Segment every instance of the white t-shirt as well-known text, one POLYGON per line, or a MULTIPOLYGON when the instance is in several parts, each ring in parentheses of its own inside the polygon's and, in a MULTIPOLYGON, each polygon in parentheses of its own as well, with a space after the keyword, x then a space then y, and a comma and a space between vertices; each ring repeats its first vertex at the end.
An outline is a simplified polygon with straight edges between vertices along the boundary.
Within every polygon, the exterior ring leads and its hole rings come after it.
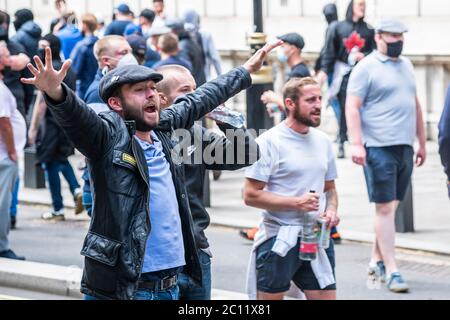
MULTIPOLYGON (((315 191, 321 195, 320 206, 320 214, 326 209, 326 198, 324 194, 325 181, 334 181, 337 177, 336 163, 331 141, 325 134, 315 128, 310 128, 309 133, 304 135, 297 133, 283 122, 256 139, 261 151, 261 159, 246 170, 246 178, 248 178, 267 183, 266 191, 282 196, 291 197, 299 197, 311 191, 315 191)), ((302 221, 302 215, 295 212, 272 212, 264 211, 262 217, 289 225, 300 225, 302 221)))
MULTIPOLYGON (((16 151, 18 153, 22 152, 25 146, 26 142, 26 125, 25 121, 23 117, 17 109, 16 99, 11 92, 4 83, 3 80, 0 80, 0 118, 9 118, 12 126, 13 133, 16 151)), ((9 157, 4 140, 4 137, 0 136, 0 161, 7 159, 9 157)))

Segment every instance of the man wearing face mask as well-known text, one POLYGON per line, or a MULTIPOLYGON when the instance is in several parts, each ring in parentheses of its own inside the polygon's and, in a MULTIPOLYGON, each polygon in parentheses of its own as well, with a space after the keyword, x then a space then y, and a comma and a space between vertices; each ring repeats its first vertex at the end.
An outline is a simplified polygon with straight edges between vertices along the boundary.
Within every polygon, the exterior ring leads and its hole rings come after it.
MULTIPOLYGON (((295 78, 303 78, 311 76, 310 71, 307 66, 303 61, 302 55, 302 51, 305 45, 305 41, 301 35, 297 33, 288 33, 277 38, 285 42, 277 51, 277 56, 279 61, 287 64, 290 69, 288 76, 288 80, 295 78)), ((271 90, 267 90, 261 97, 262 102, 267 105, 272 104, 276 104, 283 113, 285 112, 283 97, 271 90)), ((268 110, 269 114, 271 114, 273 110, 268 110)), ((285 113, 282 118, 285 119, 285 113)))
POLYGON ((15 28, 17 32, 11 39, 23 45, 26 50, 27 54, 30 58, 36 55, 38 47, 38 43, 41 37, 42 31, 40 27, 34 21, 34 16, 31 10, 27 9, 21 9, 15 12, 15 19, 13 23, 15 28))
POLYGON ((295 78, 299 78, 310 77, 310 72, 307 66, 303 61, 301 54, 305 44, 304 40, 302 36, 296 33, 290 33, 277 37, 285 43, 278 49, 277 53, 278 59, 282 62, 287 64, 291 70, 288 75, 288 79, 295 78))
POLYGON ((407 30, 406 26, 400 22, 392 19, 383 19, 377 27, 375 39, 378 49, 355 67, 349 80, 346 110, 351 146, 352 159, 356 164, 364 166, 364 170, 370 201, 376 204, 375 229, 376 239, 373 246, 372 257, 368 271, 370 279, 387 280, 387 288, 394 292, 406 292, 410 289, 399 272, 395 259, 395 213, 400 201, 403 201, 409 185, 414 165, 414 143, 417 135, 419 143, 415 161, 418 168, 426 161, 426 136, 421 106, 417 97, 415 77, 412 62, 401 55, 403 50, 404 34, 407 30))
MULTIPOLYGON (((374 29, 365 22, 366 4, 366 0, 352 0, 348 7, 345 21, 339 22, 329 30, 322 59, 322 65, 317 77, 322 86, 327 80, 327 74, 333 73, 333 81, 330 87, 329 92, 330 98, 337 98, 342 109, 340 114, 345 115, 345 106, 347 86, 349 77, 354 66, 375 49, 374 34, 374 29)), ((345 116, 341 116, 341 120, 339 124, 339 147, 338 158, 345 158, 345 153, 344 144, 348 141, 347 132, 347 126, 345 116)))
POLYGON ((97 41, 94 46, 94 55, 98 62, 99 69, 98 70, 94 80, 88 88, 84 97, 84 101, 88 104, 104 104, 104 101, 101 99, 98 91, 100 82, 104 75, 108 72, 115 69, 119 65, 119 61, 123 65, 132 64, 137 65, 138 63, 132 53, 132 49, 127 40, 123 36, 109 35, 97 41))

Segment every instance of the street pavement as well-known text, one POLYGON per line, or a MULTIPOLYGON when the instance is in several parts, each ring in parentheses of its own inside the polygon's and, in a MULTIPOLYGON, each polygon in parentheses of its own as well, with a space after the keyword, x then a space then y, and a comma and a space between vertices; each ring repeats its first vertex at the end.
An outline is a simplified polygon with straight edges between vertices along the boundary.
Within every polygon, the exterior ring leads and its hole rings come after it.
MULTIPOLYGON (((402 300, 417 299, 421 300, 438 299, 450 300, 450 257, 414 251, 397 250, 397 255, 400 267, 412 289, 410 294, 399 295, 388 292, 385 287, 369 289, 366 284, 366 269, 370 253, 370 245, 352 242, 344 242, 344 244, 336 246, 338 291, 338 299, 361 300, 371 299, 380 300, 402 300)), ((89 221, 85 215, 77 217, 69 216, 65 222, 51 222, 40 220, 40 214, 48 208, 41 206, 20 206, 19 228, 10 234, 11 246, 17 253, 25 255, 29 261, 46 263, 69 267, 83 267, 83 260, 79 253, 85 235, 89 225, 89 221)), ((235 297, 240 300, 245 292, 245 280, 248 259, 253 243, 240 237, 236 229, 221 227, 211 227, 207 231, 214 257, 212 265, 213 277, 213 286, 216 298, 229 299, 235 297)), ((43 300, 50 299, 65 299, 65 297, 55 296, 27 291, 0 287, 0 299, 22 298, 43 300)))
MULTIPOLYGON (((399 254, 399 264, 412 288, 412 293, 408 295, 393 295, 382 288, 378 290, 369 290, 365 283, 365 270, 370 254, 370 244, 374 238, 373 227, 374 208, 369 204, 362 169, 356 166, 348 159, 337 161, 339 177, 337 184, 339 196, 339 212, 341 219, 340 231, 344 239, 353 241, 337 247, 337 259, 338 297, 345 299, 450 299, 450 262, 450 202, 447 196, 445 184, 446 179, 441 166, 435 142, 428 142, 429 157, 425 167, 415 170, 413 178, 415 233, 397 234, 396 240, 399 254), (414 249, 404 252, 400 249, 414 249)), ((251 244, 238 236, 237 229, 241 227, 249 227, 258 226, 260 219, 260 210, 244 206, 242 195, 245 173, 241 170, 234 172, 224 172, 219 181, 211 181, 211 202, 212 206, 209 210, 213 227, 208 230, 214 254, 213 270, 214 288, 228 292, 244 293, 246 266, 251 244)), ((50 200, 49 191, 44 189, 36 190, 22 187, 19 197, 21 203, 18 220, 19 229, 11 233, 11 246, 17 253, 27 256, 28 260, 66 266, 82 266, 83 260, 79 253, 89 224, 89 219, 85 213, 79 216, 73 214, 73 201, 67 185, 63 180, 62 185, 67 220, 63 222, 44 222, 39 218, 42 213, 49 210, 50 200)), ((332 137, 337 129, 329 109, 325 114, 322 129, 332 137)), ((76 169, 83 164, 84 158, 78 154, 71 161, 79 178, 83 173, 76 169)), ((230 295, 220 295, 225 298, 230 295)))
MULTIPOLYGON (((446 184, 446 178, 441 165, 436 142, 429 142, 427 146, 428 150, 428 159, 424 167, 415 169, 413 177, 414 214, 416 233, 397 234, 397 246, 404 248, 441 253, 450 254, 450 202, 447 195, 446 184)), ((341 218, 340 230, 345 239, 369 242, 373 241, 374 233, 373 227, 374 207, 369 202, 362 168, 355 165, 348 159, 337 160, 338 174, 337 185, 339 197, 339 214, 341 218)), ((244 181, 244 170, 233 172, 223 172, 222 176, 219 181, 211 181, 211 205, 210 211, 212 224, 236 227, 249 227, 258 226, 260 219, 260 210, 245 206, 242 196, 244 181)), ((20 203, 51 205, 49 191, 45 189, 38 190, 25 188, 22 182, 19 197, 20 203)), ((337 128, 331 107, 324 112, 321 130, 329 134, 330 138, 334 137, 337 128)), ((62 180, 64 203, 69 213, 73 210, 74 203, 66 182, 62 180)), ((75 169, 84 165, 84 158, 79 154, 70 159, 75 169)), ((77 176, 81 178, 82 171, 76 170, 77 176)))

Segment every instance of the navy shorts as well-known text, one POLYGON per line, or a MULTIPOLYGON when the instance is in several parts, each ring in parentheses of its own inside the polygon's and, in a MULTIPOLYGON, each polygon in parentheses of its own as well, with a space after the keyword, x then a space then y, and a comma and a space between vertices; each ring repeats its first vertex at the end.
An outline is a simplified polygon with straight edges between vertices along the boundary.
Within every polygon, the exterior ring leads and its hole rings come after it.
POLYGON ((370 202, 381 204, 382 203, 388 203, 396 200, 403 201, 407 192, 412 174, 414 165, 414 151, 411 146, 401 145, 402 146, 379 147, 367 147, 367 163, 364 170, 370 202))
MULTIPOLYGON (((292 281, 303 291, 317 291, 322 290, 319 284, 311 267, 310 262, 306 262, 299 259, 299 255, 300 237, 297 246, 291 249, 284 258, 271 251, 277 237, 275 237, 268 240, 258 247, 256 254, 257 288, 258 291, 271 294, 277 294, 289 291, 292 281)), ((330 246, 326 252, 334 273, 335 265, 335 257, 333 241, 331 239, 330 246)), ((323 289, 325 291, 332 291, 336 290, 336 284, 323 289)))

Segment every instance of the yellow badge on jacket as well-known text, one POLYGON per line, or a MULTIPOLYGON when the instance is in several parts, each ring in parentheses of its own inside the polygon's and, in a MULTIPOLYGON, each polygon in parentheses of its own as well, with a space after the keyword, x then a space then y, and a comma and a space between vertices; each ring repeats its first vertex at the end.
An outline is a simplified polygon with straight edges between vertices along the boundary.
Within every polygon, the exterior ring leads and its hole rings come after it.
POLYGON ((132 156, 128 154, 124 153, 123 153, 122 157, 122 161, 126 163, 130 164, 135 167, 136 165, 137 167, 137 162, 135 158, 132 156))

